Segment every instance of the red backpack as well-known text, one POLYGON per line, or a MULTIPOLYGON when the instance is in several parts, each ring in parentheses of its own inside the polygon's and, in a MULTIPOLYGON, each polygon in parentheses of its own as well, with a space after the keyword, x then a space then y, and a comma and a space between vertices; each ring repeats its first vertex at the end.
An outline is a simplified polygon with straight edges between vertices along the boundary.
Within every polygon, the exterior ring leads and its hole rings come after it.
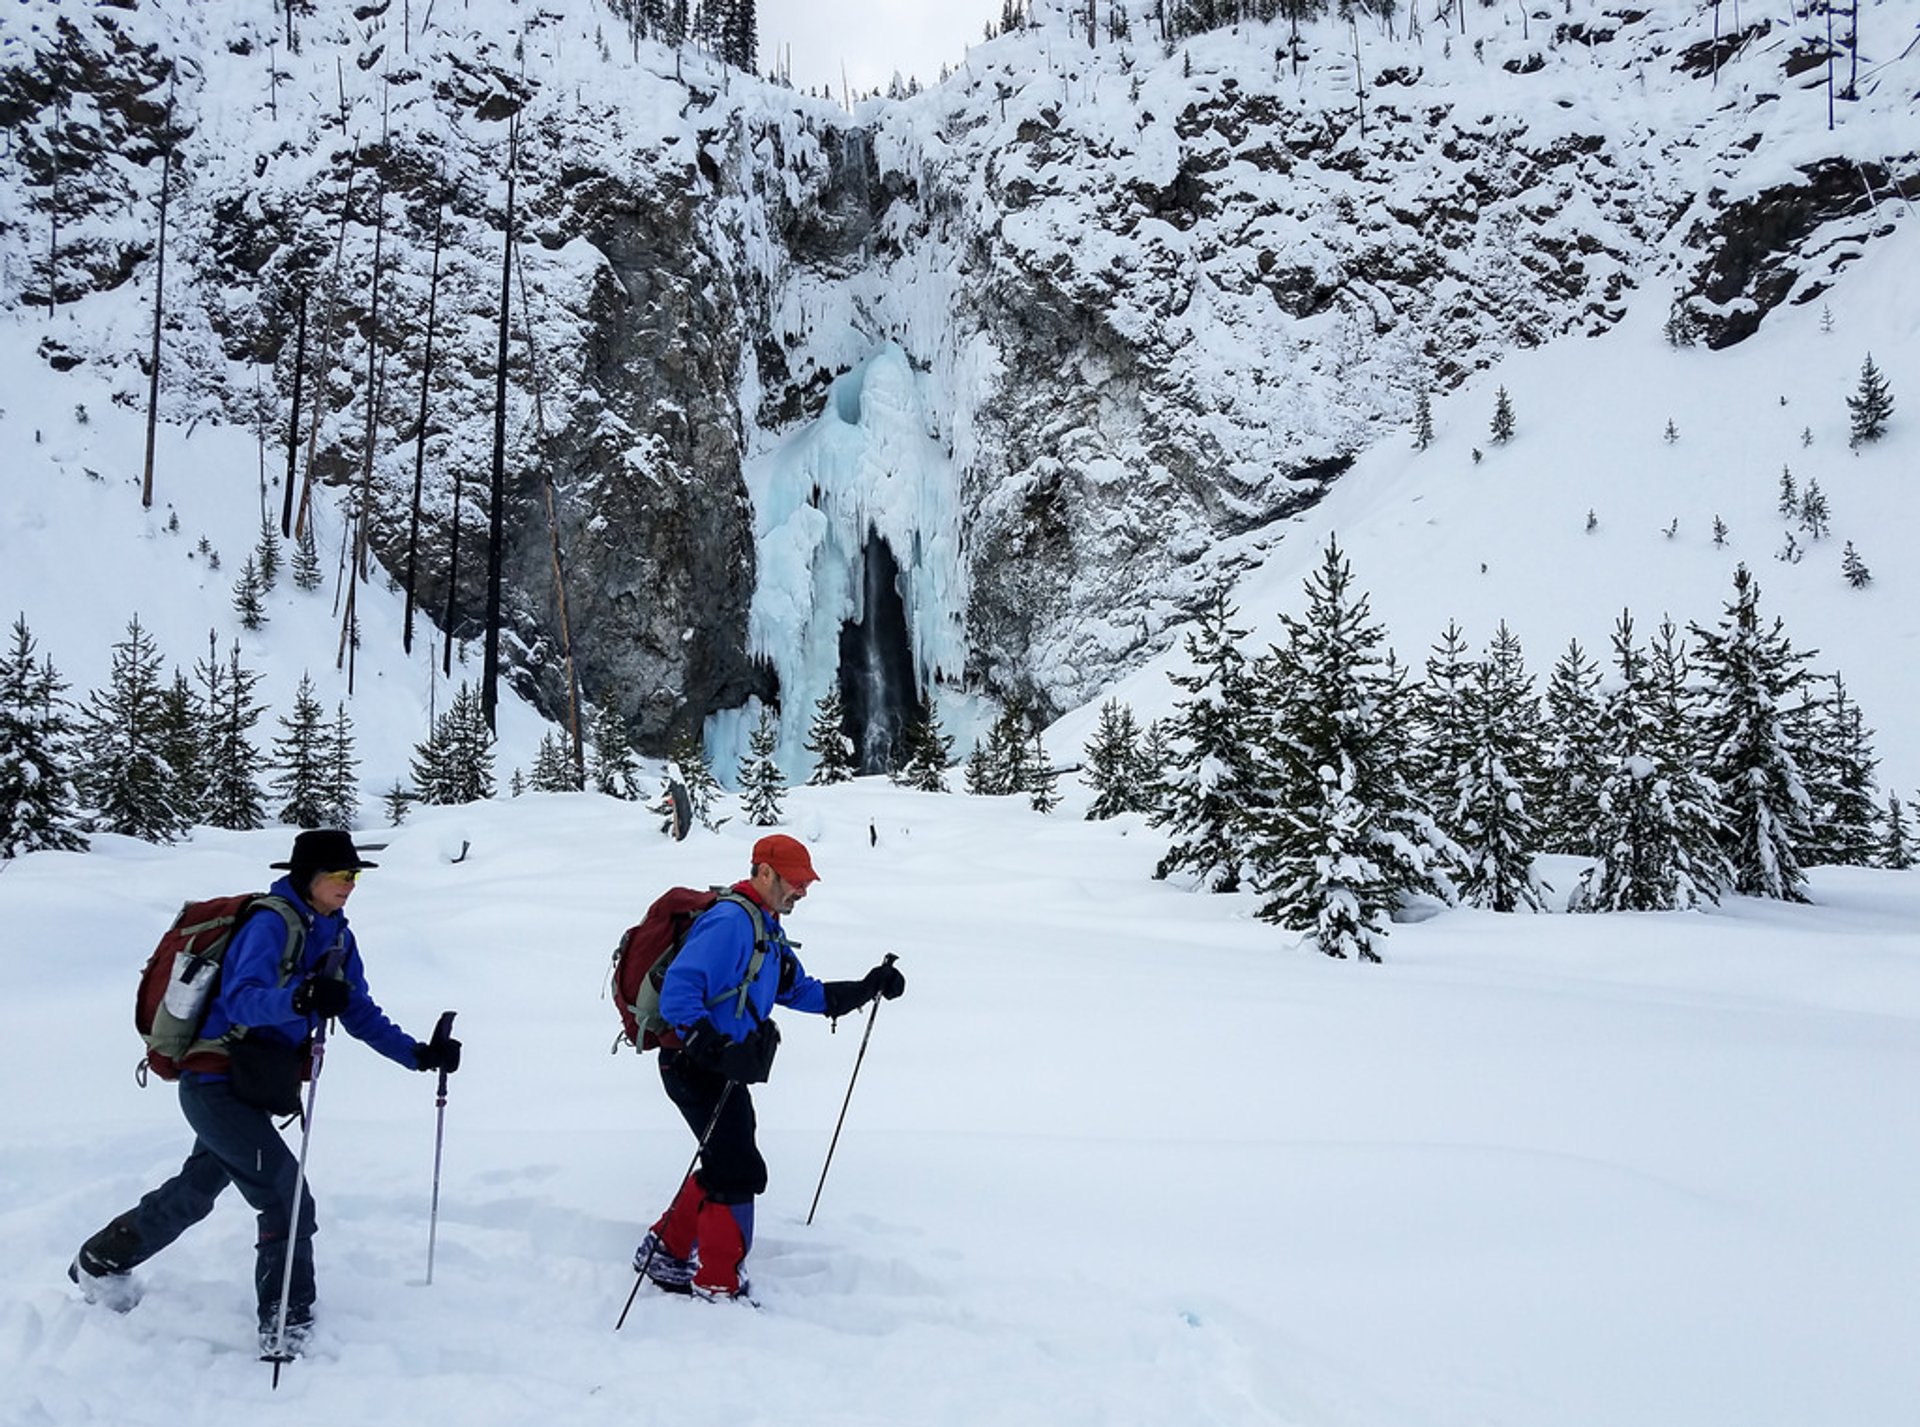
POLYGON ((666 971, 680 950, 694 921, 722 900, 746 909, 754 927, 754 949, 743 983, 708 1000, 711 1006, 735 995, 743 999, 762 968, 767 952, 768 940, 764 914, 752 899, 728 889, 672 887, 649 906, 641 922, 624 932, 614 951, 611 982, 613 996, 623 1024, 619 1041, 644 1052, 658 1048, 672 1031, 659 1015, 659 995, 666 971))
POLYGON ((284 899, 261 893, 246 893, 187 903, 154 949, 143 970, 136 997, 133 1022, 147 1045, 146 1057, 135 1076, 144 1084, 149 1071, 167 1081, 177 1080, 189 1055, 224 1054, 228 1046, 246 1033, 246 1027, 235 1027, 215 1041, 202 1041, 198 1033, 219 982, 222 960, 235 932, 256 909, 271 908, 285 920, 287 935, 281 970, 282 983, 297 965, 304 950, 306 930, 298 911, 284 899))

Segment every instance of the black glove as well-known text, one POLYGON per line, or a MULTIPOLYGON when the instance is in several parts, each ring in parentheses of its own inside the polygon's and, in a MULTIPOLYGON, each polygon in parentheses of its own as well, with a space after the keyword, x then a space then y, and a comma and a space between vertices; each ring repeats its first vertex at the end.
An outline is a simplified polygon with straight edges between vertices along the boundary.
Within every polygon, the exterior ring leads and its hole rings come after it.
POLYGON ((868 1001, 876 998, 895 999, 902 995, 906 988, 905 976, 890 962, 883 962, 870 970, 861 981, 868 1001))
POLYGON ((414 1048, 414 1058, 416 1069, 423 1071, 441 1070, 451 1074, 459 1069, 461 1061, 461 1041, 449 1037, 435 1042, 416 1042, 414 1048))
POLYGON ((316 1014, 322 1018, 336 1017, 346 1010, 350 1002, 351 990, 345 980, 317 974, 307 978, 295 988, 292 998, 292 1009, 296 1015, 305 1016, 316 1014))
POLYGON ((698 1068, 727 1080, 747 1084, 762 1083, 768 1079, 780 1039, 778 1026, 771 1020, 764 1021, 740 1041, 730 1041, 708 1020, 703 1020, 683 1036, 682 1053, 698 1068))

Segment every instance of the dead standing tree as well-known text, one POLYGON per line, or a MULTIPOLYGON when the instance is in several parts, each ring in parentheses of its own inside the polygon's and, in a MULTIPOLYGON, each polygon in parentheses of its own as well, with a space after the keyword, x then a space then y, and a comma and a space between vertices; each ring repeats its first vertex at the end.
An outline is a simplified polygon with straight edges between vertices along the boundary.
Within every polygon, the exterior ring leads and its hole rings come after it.
POLYGON ((511 285, 513 266, 514 204, 519 117, 517 113, 509 123, 506 202, 503 229, 503 253, 496 367, 493 442, 489 515, 488 569, 481 698, 482 712, 489 730, 496 730, 503 567, 507 374, 511 285))
POLYGON ((151 509, 152 504, 164 309, 164 274, 171 168, 174 143, 174 95, 170 86, 161 144, 162 167, 159 196, 155 283, 149 379, 149 399, 146 426, 142 489, 142 508, 151 509))
POLYGON ((445 193, 445 170, 442 166, 441 193, 437 211, 425 328, 425 337, 416 440, 415 462, 407 544, 405 582, 405 607, 403 621, 403 650, 410 655, 413 642, 418 564, 418 544, 431 380, 433 367, 435 326, 446 208, 445 193))

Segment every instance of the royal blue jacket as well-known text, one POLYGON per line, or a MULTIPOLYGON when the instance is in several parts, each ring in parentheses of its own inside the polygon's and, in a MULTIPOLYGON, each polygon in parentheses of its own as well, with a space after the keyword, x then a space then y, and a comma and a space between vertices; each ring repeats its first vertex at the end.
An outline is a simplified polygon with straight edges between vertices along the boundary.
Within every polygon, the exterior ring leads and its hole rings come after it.
POLYGON ((255 910, 236 932, 223 959, 220 986, 208 1009, 200 1034, 203 1039, 217 1039, 235 1025, 248 1027, 250 1035, 298 1045, 314 1032, 318 1017, 298 1015, 291 1006, 296 987, 310 974, 321 969, 336 946, 343 950, 340 974, 350 988, 349 1004, 338 1020, 342 1027, 386 1057, 411 1069, 415 1068, 415 1040, 390 1020, 370 995, 357 945, 343 913, 319 916, 295 890, 288 877, 274 882, 270 894, 291 903, 307 929, 299 966, 282 985, 281 964, 287 945, 286 921, 270 907, 255 910))
POLYGON ((670 965, 661 986, 660 1013, 668 1025, 684 1030, 707 1018, 731 1041, 743 1040, 778 1004, 822 1015, 828 1007, 823 983, 805 973, 775 914, 766 909, 745 880, 732 889, 761 907, 768 939, 767 954, 757 977, 748 988, 746 1009, 740 1010, 736 996, 726 995, 717 1005, 707 1003, 738 987, 746 977, 754 947, 753 919, 746 909, 730 901, 721 901, 694 922, 680 951, 670 965))

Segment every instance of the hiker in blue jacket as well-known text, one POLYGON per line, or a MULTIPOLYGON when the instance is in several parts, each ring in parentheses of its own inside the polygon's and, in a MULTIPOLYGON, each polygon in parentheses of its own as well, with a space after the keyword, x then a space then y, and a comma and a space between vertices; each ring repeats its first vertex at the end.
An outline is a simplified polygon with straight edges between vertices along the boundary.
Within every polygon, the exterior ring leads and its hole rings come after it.
POLYGON ((896 998, 906 989, 899 969, 884 962, 856 981, 822 982, 806 974, 780 923, 819 878, 803 843, 778 833, 760 839, 753 848, 751 875, 696 920, 660 984, 660 1014, 672 1030, 661 1039, 660 1072, 665 1090, 696 1136, 707 1135, 698 1165, 636 1250, 634 1265, 661 1289, 711 1298, 741 1298, 749 1291, 743 1265, 752 1243, 754 1198, 767 1188, 767 1167, 755 1144, 756 1121, 748 1085, 767 1080, 780 1033, 769 1015, 776 1004, 836 1018, 881 997, 896 998))
POLYGON ((312 1247, 316 1223, 310 1182, 301 1198, 284 1334, 273 1335, 281 1302, 298 1161, 273 1124, 273 1116, 300 1114, 300 1083, 308 1074, 313 1035, 322 1018, 335 1017, 346 1031, 409 1070, 456 1070, 461 1056, 459 1041, 418 1042, 393 1023, 370 996, 359 951, 343 910, 362 872, 377 865, 362 858, 345 830, 309 830, 297 834, 289 860, 272 866, 287 871, 237 929, 222 962, 221 977, 193 1046, 181 1060, 179 1104, 197 1139, 178 1173, 86 1240, 67 1271, 87 1299, 127 1312, 139 1298, 130 1272, 206 1216, 230 1183, 258 1213, 255 1282, 262 1349, 298 1354, 311 1334, 315 1290, 312 1247))

